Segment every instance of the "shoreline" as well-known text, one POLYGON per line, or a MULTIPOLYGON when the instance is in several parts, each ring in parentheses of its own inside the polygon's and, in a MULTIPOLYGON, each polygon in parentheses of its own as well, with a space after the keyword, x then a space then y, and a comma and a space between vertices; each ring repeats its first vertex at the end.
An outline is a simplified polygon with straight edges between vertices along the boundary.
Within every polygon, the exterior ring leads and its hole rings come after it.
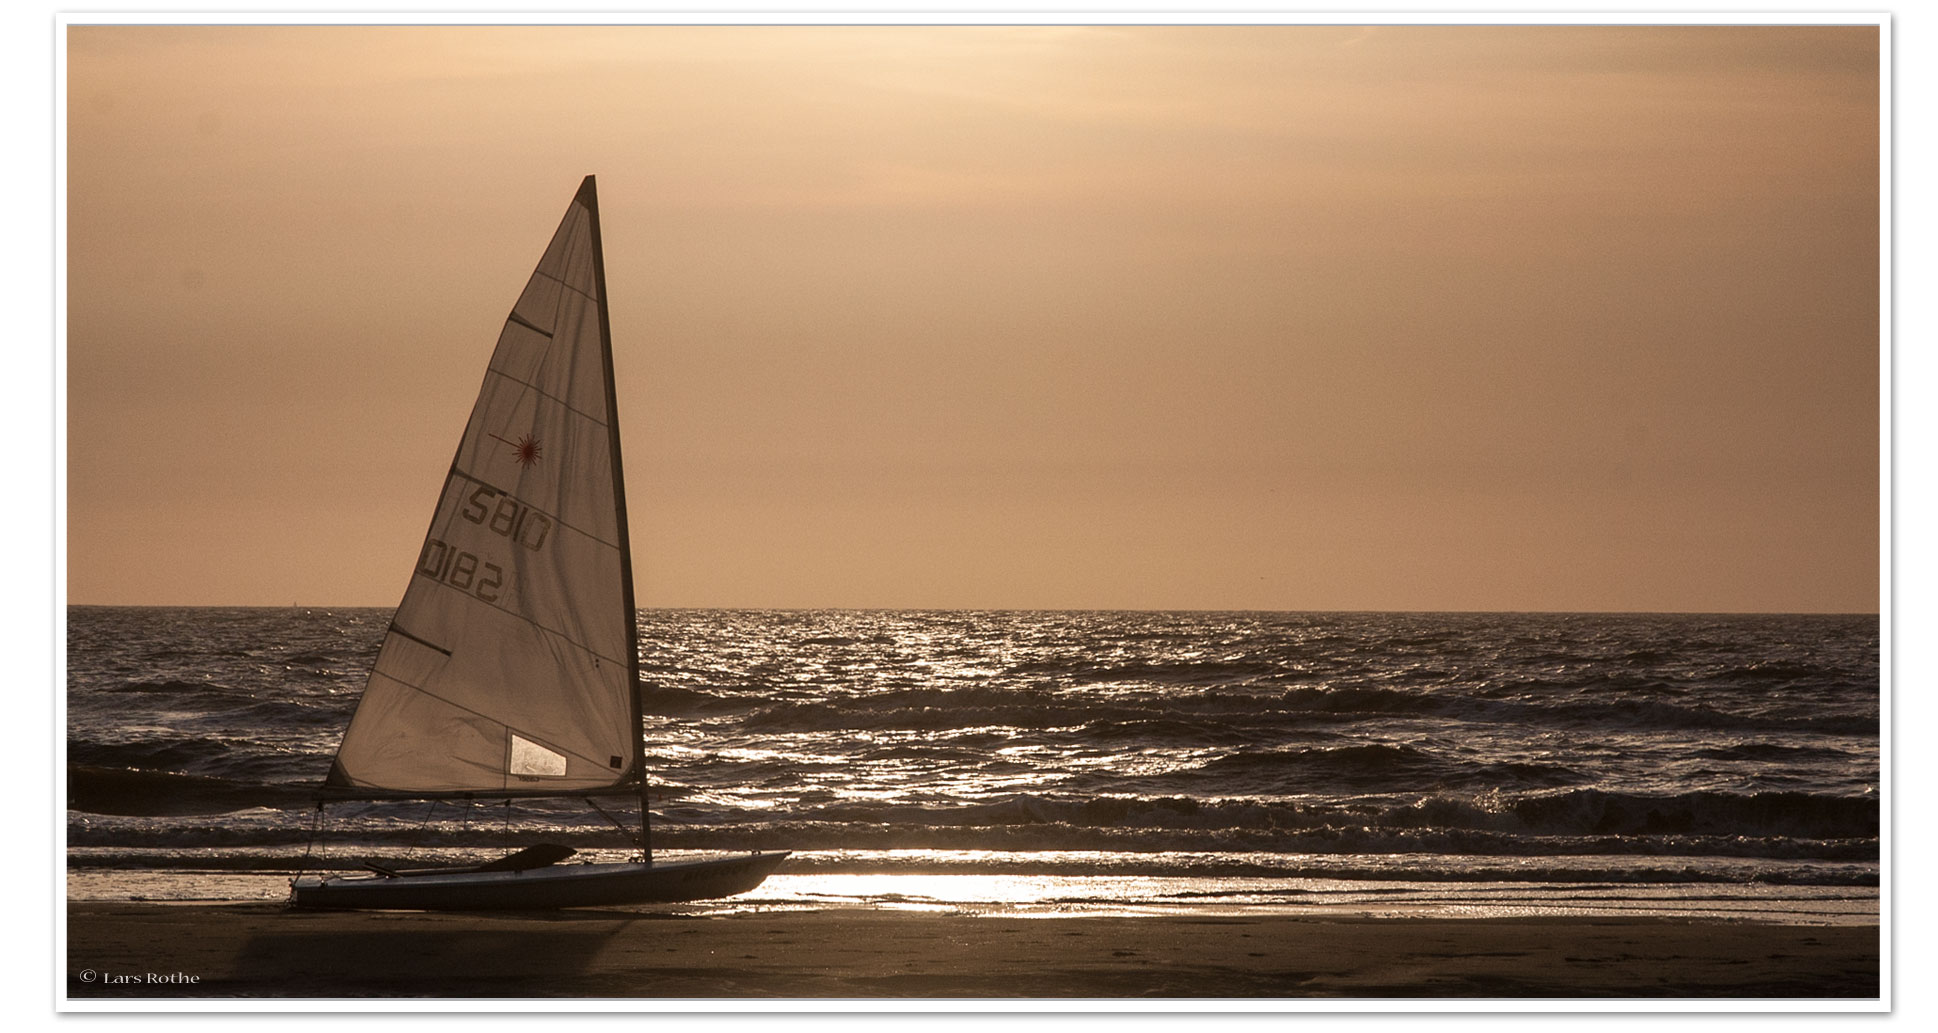
POLYGON ((1305 914, 1039 917, 843 908, 702 915, 650 910, 591 910, 520 914, 292 911, 279 905, 69 902, 65 994, 78 1010, 95 1001, 331 1000, 385 998, 502 1000, 979 999, 1165 998, 1186 1000, 1337 999, 1828 1000, 1855 1010, 1880 1010, 1880 927, 1610 916, 1392 917, 1305 914))
MULTIPOLYGON (((1137 917, 1179 921, 1194 917, 1419 918, 1636 918, 1805 925, 1878 925, 1881 899, 1876 886, 1761 883, 1604 883, 1600 882, 1377 880, 1113 874, 1028 873, 987 865, 996 871, 926 871, 887 866, 848 872, 810 865, 807 871, 782 870, 751 891, 725 899, 661 906, 657 911, 690 915, 767 914, 855 909, 968 913, 987 918, 1137 917)), ((281 904, 288 899, 290 872, 217 869, 121 870, 69 867, 65 879, 67 904, 281 904)))

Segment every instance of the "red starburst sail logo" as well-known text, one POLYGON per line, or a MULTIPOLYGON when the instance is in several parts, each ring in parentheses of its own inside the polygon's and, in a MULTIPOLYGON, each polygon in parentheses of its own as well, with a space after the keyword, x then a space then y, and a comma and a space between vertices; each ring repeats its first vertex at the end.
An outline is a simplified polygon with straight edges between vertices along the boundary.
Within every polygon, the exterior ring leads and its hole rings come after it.
POLYGON ((538 439, 528 433, 515 442, 501 436, 487 432, 489 436, 513 448, 514 457, 521 466, 528 468, 536 464, 542 458, 542 446, 538 439))

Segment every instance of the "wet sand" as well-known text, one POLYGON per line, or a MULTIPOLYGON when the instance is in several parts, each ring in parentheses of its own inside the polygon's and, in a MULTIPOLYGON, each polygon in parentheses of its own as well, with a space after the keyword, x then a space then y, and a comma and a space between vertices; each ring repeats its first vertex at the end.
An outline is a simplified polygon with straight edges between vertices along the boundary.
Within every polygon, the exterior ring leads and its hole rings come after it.
POLYGON ((922 998, 1871 998, 1879 995, 1877 926, 1797 926, 1634 919, 1363 919, 1359 917, 1097 917, 1021 919, 897 911, 821 911, 716 917, 596 911, 522 915, 427 915, 423 913, 306 913, 272 905, 156 905, 152 903, 68 904, 68 994, 74 998, 922 998))
POLYGON ((610 911, 515 915, 301 912, 266 904, 192 905, 77 903, 68 905, 68 994, 72 999, 307 998, 1125 998, 1875 998, 1879 993, 1879 931, 1877 926, 1798 926, 1640 918, 1332 918, 1307 915, 1027 918, 858 910, 696 916, 610 911))

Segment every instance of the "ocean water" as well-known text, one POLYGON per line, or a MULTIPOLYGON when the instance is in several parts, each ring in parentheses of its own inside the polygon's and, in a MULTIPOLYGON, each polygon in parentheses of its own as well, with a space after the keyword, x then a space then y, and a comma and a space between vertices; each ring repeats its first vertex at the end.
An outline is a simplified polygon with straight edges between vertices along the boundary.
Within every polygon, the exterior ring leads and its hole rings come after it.
MULTIPOLYGON (((1012 913, 1342 906, 1369 913, 1713 912, 1826 920, 1876 920, 1880 877, 1880 642, 1877 616, 644 610, 640 620, 656 850, 796 850, 782 874, 735 905, 996 908, 1012 913)), ((599 859, 623 857, 627 840, 607 817, 577 801, 335 803, 319 812, 310 791, 326 772, 389 617, 387 609, 70 608, 65 758, 69 898, 281 897, 295 871, 354 867, 361 857, 456 859, 549 840, 599 859)), ((614 819, 631 825, 631 807, 609 798, 614 819)))

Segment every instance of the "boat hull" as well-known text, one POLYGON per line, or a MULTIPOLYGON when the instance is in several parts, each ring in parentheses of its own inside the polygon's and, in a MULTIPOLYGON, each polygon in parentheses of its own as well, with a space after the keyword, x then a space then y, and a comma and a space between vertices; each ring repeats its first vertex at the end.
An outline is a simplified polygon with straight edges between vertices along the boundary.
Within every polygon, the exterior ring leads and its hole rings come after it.
POLYGON ((560 865, 523 871, 412 875, 395 877, 352 875, 304 876, 292 882, 292 905, 307 908, 383 910, 544 910, 706 900, 736 895, 757 887, 789 854, 784 851, 708 860, 665 864, 628 863, 560 865))

